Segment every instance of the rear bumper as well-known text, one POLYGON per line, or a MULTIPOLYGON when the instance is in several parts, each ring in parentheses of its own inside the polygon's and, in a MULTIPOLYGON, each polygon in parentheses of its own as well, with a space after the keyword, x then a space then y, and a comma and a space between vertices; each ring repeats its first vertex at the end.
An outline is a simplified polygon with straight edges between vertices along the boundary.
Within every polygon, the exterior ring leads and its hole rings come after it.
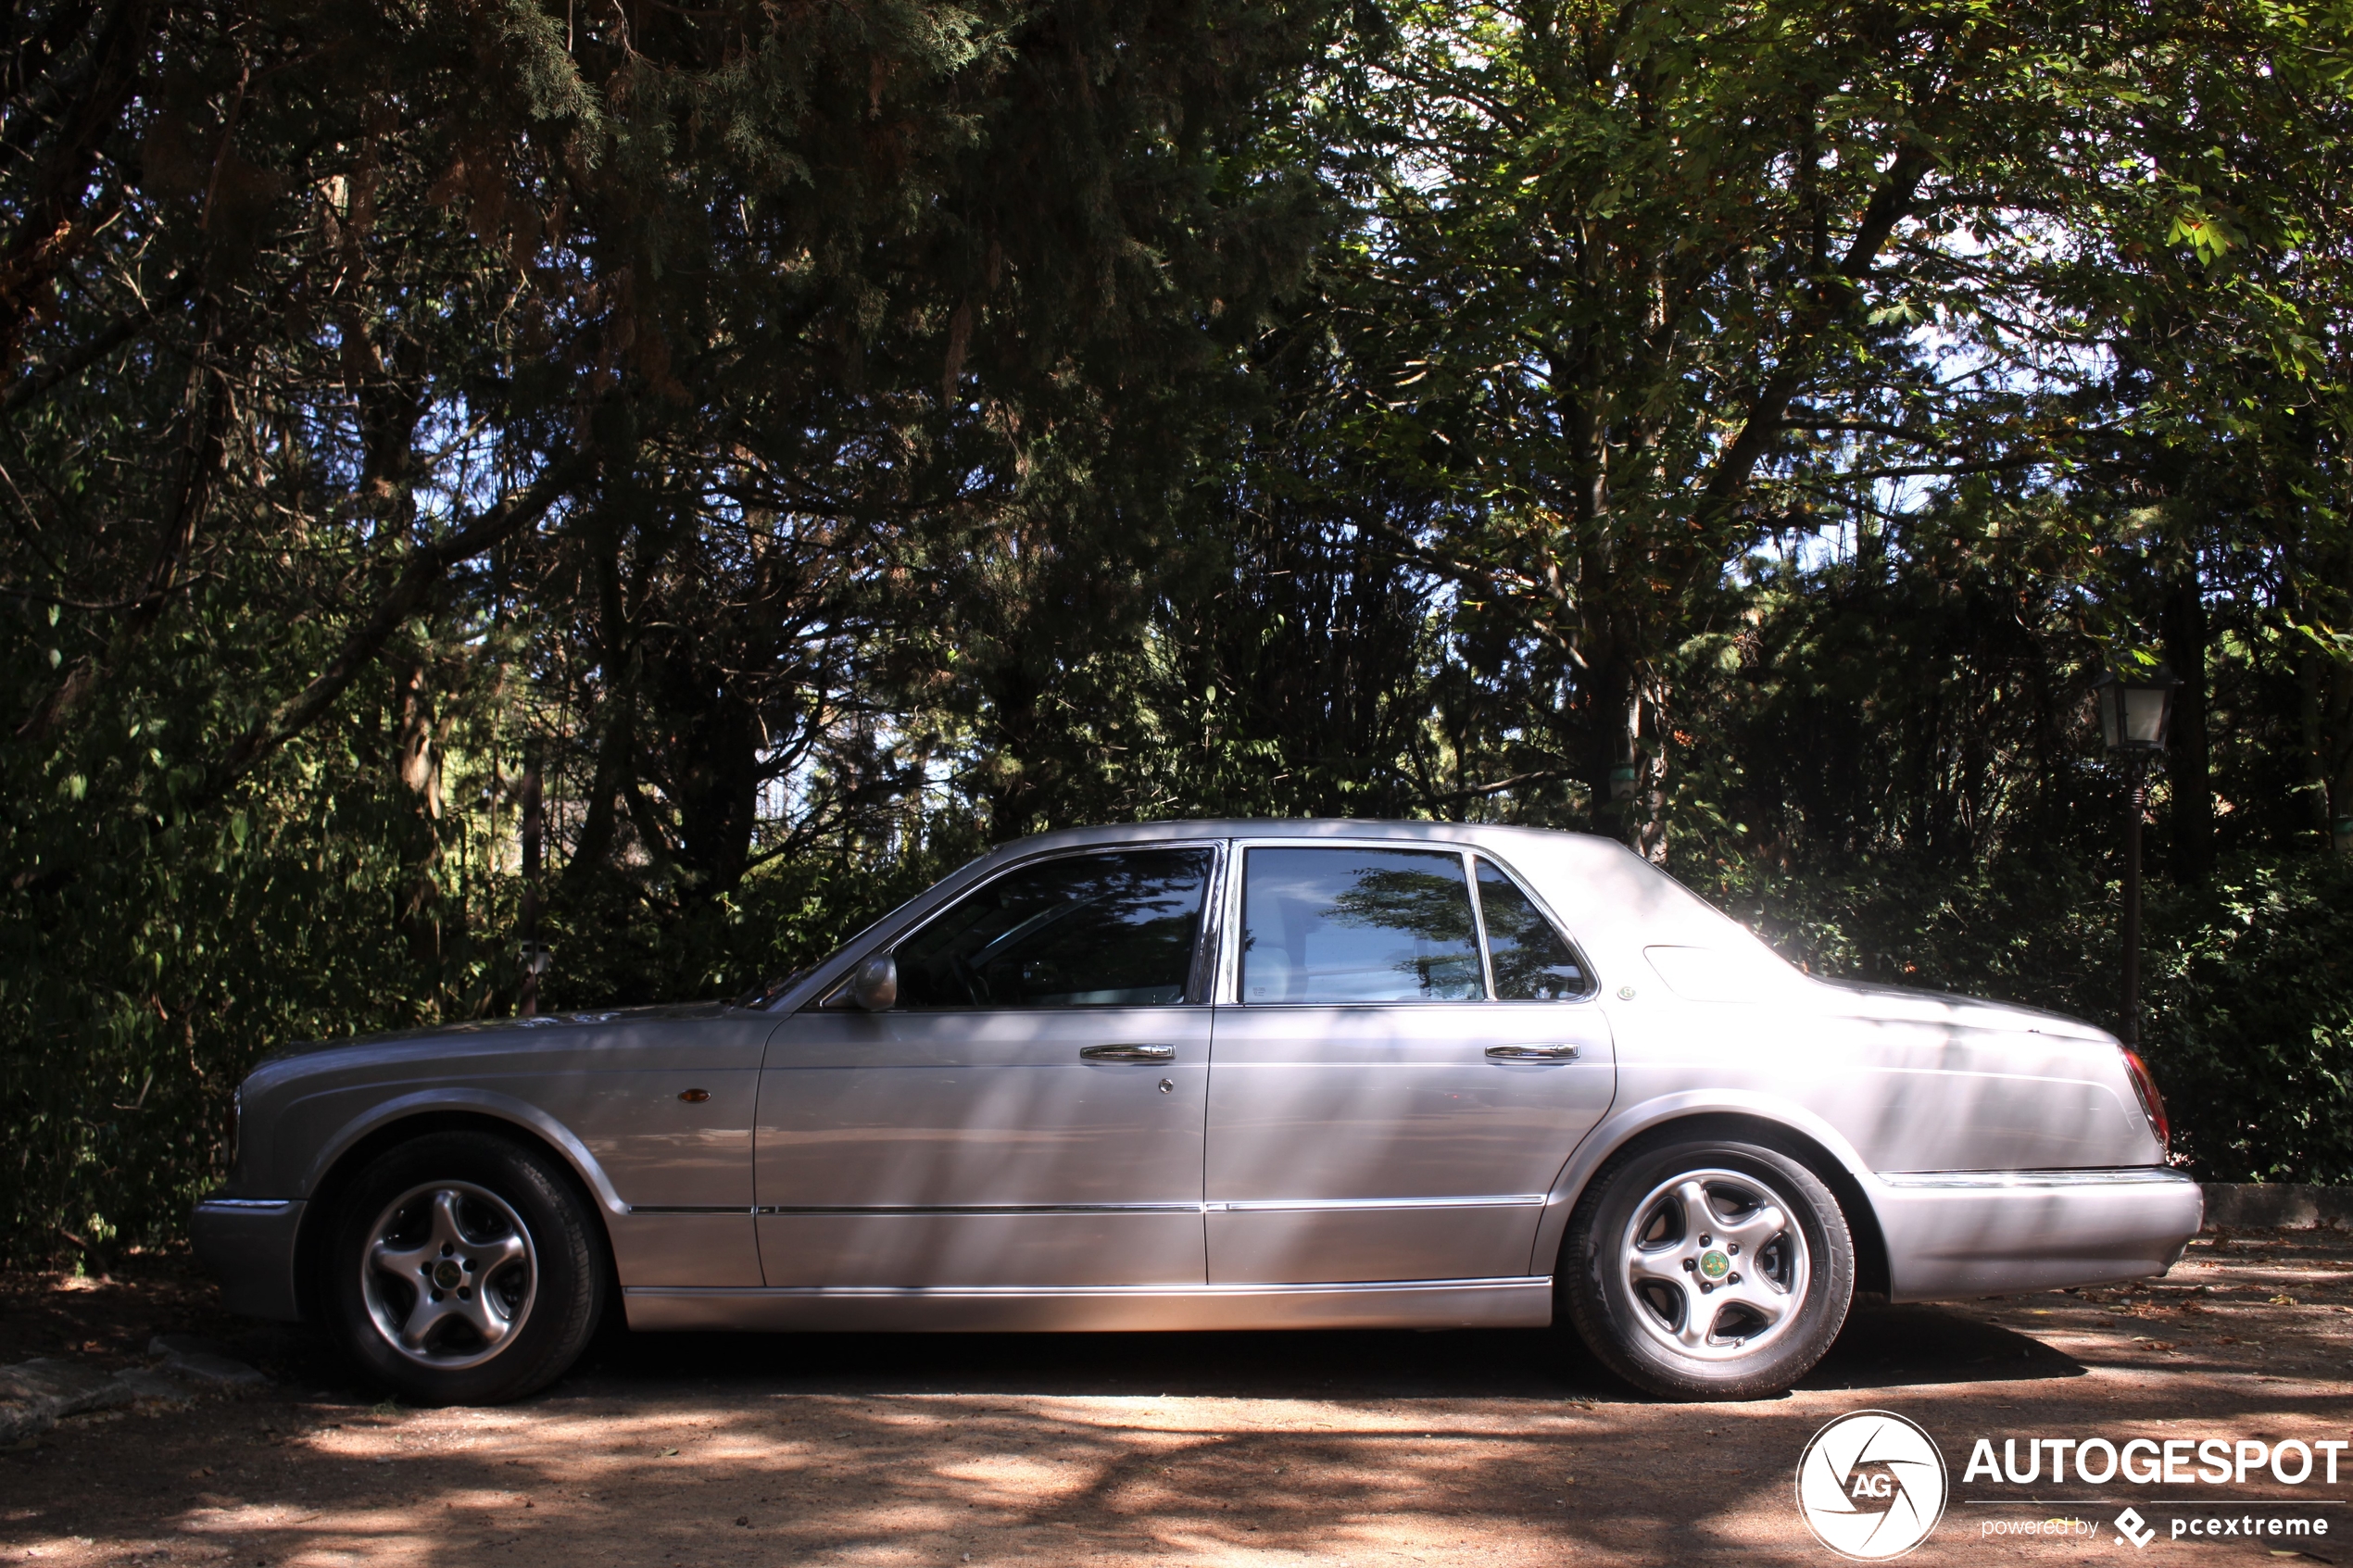
POLYGON ((2161 1167, 2127 1170, 1919 1173, 1880 1177, 1871 1194, 1888 1251, 1893 1298, 1897 1301, 1953 1299, 2118 1282, 2165 1273, 2201 1226, 2204 1194, 2189 1177, 2161 1167))
POLYGON ((299 1319, 296 1268, 296 1237, 305 1206, 302 1201, 210 1198, 198 1202, 192 1216, 191 1239, 196 1257, 220 1285, 224 1305, 233 1311, 274 1321, 294 1322, 299 1319))

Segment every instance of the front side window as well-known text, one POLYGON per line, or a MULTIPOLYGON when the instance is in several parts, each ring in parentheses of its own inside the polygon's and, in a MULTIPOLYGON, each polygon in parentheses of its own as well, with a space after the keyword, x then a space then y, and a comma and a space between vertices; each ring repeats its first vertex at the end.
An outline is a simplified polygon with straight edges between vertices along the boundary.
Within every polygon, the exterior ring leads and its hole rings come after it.
POLYGON ((1246 854, 1239 998, 1245 1003, 1350 1003, 1477 999, 1484 989, 1472 907, 1462 857, 1455 852, 1319 847, 1251 848, 1246 854))
POLYGON ((1575 951, 1516 884, 1496 865, 1481 858, 1477 861, 1478 888, 1497 998, 1504 1000, 1565 1000, 1583 998, 1591 989, 1591 979, 1575 951))
POLYGON ((1199 935, 1211 860, 1209 850, 1196 848, 1133 851, 1052 859, 1011 872, 962 898, 896 947, 900 1007, 924 1010, 1013 1009, 1171 1005, 1185 1001, 1199 935))

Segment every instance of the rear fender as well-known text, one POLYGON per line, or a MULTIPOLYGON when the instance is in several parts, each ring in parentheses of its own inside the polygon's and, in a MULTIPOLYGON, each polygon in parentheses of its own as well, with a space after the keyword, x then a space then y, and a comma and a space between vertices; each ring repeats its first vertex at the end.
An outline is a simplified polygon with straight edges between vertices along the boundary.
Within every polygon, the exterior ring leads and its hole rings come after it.
POLYGON ((1869 1227, 1871 1235, 1856 1236, 1859 1251, 1879 1246, 1880 1217, 1871 1194, 1874 1183, 1870 1170, 1849 1141, 1821 1117, 1793 1099, 1697 1089, 1662 1096, 1614 1110, 1572 1152, 1548 1194, 1529 1262, 1530 1273, 1553 1273, 1572 1210, 1595 1173, 1617 1152, 1640 1135, 1678 1122, 1731 1117, 1793 1133, 1819 1148, 1839 1169, 1819 1173, 1847 1206, 1859 1203, 1864 1211, 1847 1216, 1855 1228, 1869 1227))

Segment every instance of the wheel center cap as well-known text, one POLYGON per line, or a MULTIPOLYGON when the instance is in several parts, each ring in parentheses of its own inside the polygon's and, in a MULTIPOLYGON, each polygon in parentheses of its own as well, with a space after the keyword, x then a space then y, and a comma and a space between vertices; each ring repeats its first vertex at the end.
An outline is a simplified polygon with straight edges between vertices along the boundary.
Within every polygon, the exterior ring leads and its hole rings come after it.
POLYGON ((1699 1260, 1699 1272, 1711 1281, 1720 1280, 1730 1271, 1730 1258, 1720 1250, 1710 1249, 1703 1254, 1699 1260))
POLYGON ((444 1290, 454 1290, 464 1283, 463 1270, 455 1260, 444 1259, 434 1265, 432 1277, 434 1284, 444 1290))

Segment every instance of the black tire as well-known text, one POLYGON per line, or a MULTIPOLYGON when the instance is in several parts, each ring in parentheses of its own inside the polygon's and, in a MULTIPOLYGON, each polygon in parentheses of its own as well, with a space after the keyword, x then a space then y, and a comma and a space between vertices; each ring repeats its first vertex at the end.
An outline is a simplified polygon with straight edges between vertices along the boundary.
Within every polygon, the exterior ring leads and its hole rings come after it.
POLYGON ((604 1236, 564 1169, 541 1150, 484 1132, 428 1134, 386 1150, 362 1170, 337 1205, 323 1258, 319 1298, 328 1306, 329 1328, 366 1374, 414 1405, 488 1404, 522 1398, 556 1380, 578 1359, 603 1316, 609 1270, 604 1236), (415 1332, 414 1346, 403 1348, 401 1330, 415 1332))
POLYGON ((1820 1361, 1843 1325, 1855 1290, 1855 1246, 1837 1198, 1813 1171, 1788 1152, 1757 1142, 1669 1134, 1634 1144, 1613 1157, 1589 1185, 1570 1217, 1555 1284, 1567 1317, 1594 1356, 1624 1380, 1655 1396, 1677 1400, 1749 1399, 1780 1395, 1820 1361), (1706 1214, 1692 1214, 1686 1183, 1695 1181, 1706 1214), (1742 1243, 1720 1234, 1729 1229, 1749 1237, 1744 1273, 1742 1243))

